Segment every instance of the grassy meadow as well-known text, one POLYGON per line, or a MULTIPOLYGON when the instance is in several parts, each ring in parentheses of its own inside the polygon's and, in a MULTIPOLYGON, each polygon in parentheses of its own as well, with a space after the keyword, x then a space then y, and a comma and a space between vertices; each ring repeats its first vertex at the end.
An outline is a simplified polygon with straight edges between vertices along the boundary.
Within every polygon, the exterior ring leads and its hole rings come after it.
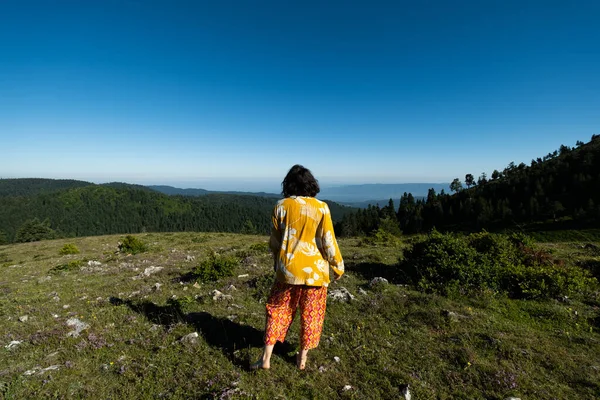
MULTIPOLYGON (((498 295, 448 297, 424 293, 396 278, 388 284, 368 285, 373 277, 390 275, 415 237, 384 244, 358 239, 342 239, 339 243, 347 265, 347 275, 329 287, 331 291, 344 287, 356 298, 346 303, 330 300, 320 347, 310 353, 306 371, 297 371, 294 357, 298 344, 298 322, 293 323, 285 344, 277 344, 270 371, 248 372, 248 364, 259 356, 264 325, 264 305, 272 280, 272 262, 264 236, 209 233, 151 233, 135 235, 147 245, 147 250, 133 255, 118 248, 122 235, 75 238, 0 246, 0 399, 52 398, 59 399, 399 399, 401 384, 410 384, 413 399, 504 399, 511 396, 527 399, 600 399, 600 296, 597 291, 577 299, 517 300, 498 295), (213 282, 200 282, 193 271, 214 252, 237 260, 233 275, 213 282)), ((581 265, 598 273, 600 263, 599 242, 555 242, 538 244, 566 263, 581 265)))

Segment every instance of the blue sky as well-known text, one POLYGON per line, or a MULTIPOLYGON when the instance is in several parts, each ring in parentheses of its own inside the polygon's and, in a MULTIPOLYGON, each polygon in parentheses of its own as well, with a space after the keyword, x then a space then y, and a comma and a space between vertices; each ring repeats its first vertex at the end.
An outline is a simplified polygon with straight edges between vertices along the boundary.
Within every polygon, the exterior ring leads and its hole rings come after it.
POLYGON ((112 181, 241 190, 276 188, 291 164, 301 163, 312 169, 323 184, 362 183, 449 182, 455 177, 502 169, 511 161, 528 163, 532 159, 600 132, 600 1, 302 1, 50 1, 0 1, 0 138, 1 142, 0 177, 38 177, 83 179, 98 182, 112 181))

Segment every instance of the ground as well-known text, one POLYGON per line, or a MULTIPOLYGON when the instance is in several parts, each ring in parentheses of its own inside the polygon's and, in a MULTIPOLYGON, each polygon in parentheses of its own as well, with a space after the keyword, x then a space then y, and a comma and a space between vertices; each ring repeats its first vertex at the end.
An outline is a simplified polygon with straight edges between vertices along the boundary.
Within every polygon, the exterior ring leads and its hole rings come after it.
MULTIPOLYGON (((400 280, 369 286, 373 277, 388 275, 410 243, 410 239, 385 245, 354 238, 339 241, 349 273, 330 287, 330 292, 344 287, 356 298, 344 303, 330 299, 320 348, 310 352, 306 371, 296 371, 294 357, 298 344, 298 322, 294 323, 284 344, 277 346, 270 371, 249 372, 247 365, 259 356, 264 324, 264 304, 272 279, 272 263, 264 236, 206 233, 151 233, 135 235, 149 246, 147 251, 133 255, 117 251, 123 235, 77 238, 0 246, 0 399, 59 398, 277 399, 398 399, 401 385, 409 383, 413 399, 502 399, 511 396, 527 399, 600 399, 600 316, 598 295, 583 299, 555 299, 548 301, 511 300, 498 295, 452 299, 420 292, 400 280), (233 276, 206 283, 199 282, 192 271, 213 252, 238 259, 233 276), (77 254, 59 255, 65 244, 74 244, 81 252, 77 254), (217 289, 225 296, 214 295, 217 289)), ((576 257, 596 265, 599 259, 592 248, 576 243, 544 244, 565 259, 576 257)))

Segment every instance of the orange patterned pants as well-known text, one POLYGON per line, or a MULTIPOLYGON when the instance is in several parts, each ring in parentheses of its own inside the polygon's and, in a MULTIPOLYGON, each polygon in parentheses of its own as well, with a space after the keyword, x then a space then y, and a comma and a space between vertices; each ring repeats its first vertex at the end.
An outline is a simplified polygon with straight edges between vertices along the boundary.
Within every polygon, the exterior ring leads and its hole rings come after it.
POLYGON ((317 347, 319 343, 325 315, 327 292, 327 287, 313 287, 301 285, 292 285, 275 281, 266 305, 266 314, 265 345, 273 345, 278 341, 283 342, 289 327, 299 306, 301 314, 301 328, 300 337, 302 349, 312 349, 317 347))

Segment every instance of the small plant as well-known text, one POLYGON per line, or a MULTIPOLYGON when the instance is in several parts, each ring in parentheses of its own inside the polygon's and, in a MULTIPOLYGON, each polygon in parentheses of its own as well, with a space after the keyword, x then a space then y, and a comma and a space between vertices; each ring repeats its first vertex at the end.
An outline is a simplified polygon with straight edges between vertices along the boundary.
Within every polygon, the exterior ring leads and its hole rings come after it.
POLYGON ((78 260, 73 260, 75 261, 70 261, 69 263, 56 266, 49 270, 49 273, 51 273, 68 272, 77 270, 81 267, 82 263, 82 261, 78 260))
POLYGON ((212 251, 208 258, 195 268, 194 273, 201 282, 215 281, 222 278, 232 276, 234 269, 238 264, 238 260, 233 257, 219 255, 212 251))
POLYGON ((79 254, 80 252, 76 245, 69 243, 67 243, 60 249, 59 254, 62 255, 79 254))
POLYGON ((260 242, 262 243, 257 243, 250 246, 250 250, 255 252, 258 253, 270 253, 270 249, 269 244, 268 242, 260 242))
POLYGON ((148 250, 147 246, 144 242, 137 238, 131 235, 127 235, 123 240, 123 241, 119 243, 119 251, 123 253, 134 254, 140 253, 144 252, 148 250))

